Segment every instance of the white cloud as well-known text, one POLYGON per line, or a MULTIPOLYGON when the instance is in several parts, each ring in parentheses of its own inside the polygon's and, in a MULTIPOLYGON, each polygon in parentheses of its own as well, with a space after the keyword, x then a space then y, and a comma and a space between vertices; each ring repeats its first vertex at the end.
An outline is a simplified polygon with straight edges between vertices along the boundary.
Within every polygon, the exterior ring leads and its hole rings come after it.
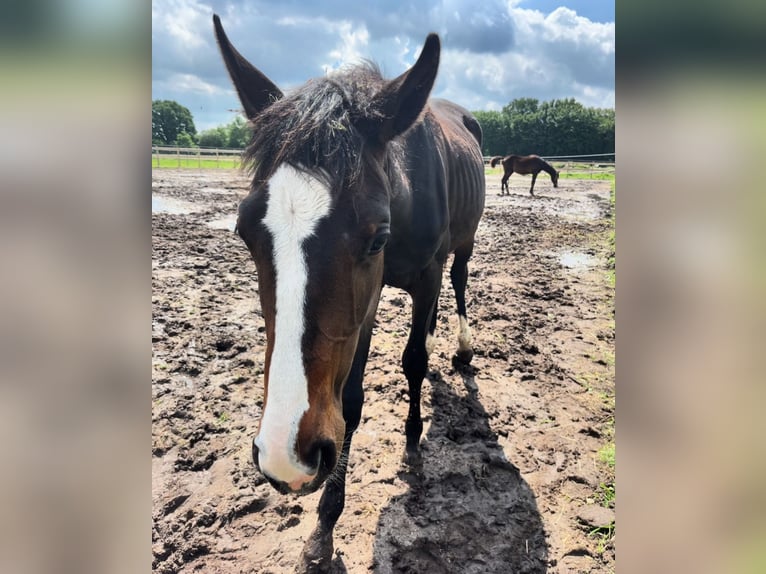
POLYGON ((209 33, 211 28, 210 21, 212 14, 212 9, 207 5, 194 0, 154 0, 152 7, 152 38, 165 35, 170 39, 173 49, 178 53, 210 46, 209 33))
POLYGON ((351 22, 343 21, 339 27, 338 32, 340 39, 338 46, 328 55, 341 65, 344 63, 358 61, 364 58, 366 49, 369 43, 369 33, 365 26, 355 31, 351 22))
POLYGON ((179 73, 171 75, 167 80, 162 81, 163 86, 170 89, 178 93, 183 93, 187 92, 207 95, 207 96, 228 94, 231 90, 224 89, 222 86, 215 85, 207 82, 197 76, 190 74, 179 73))
POLYGON ((439 32, 442 42, 441 64, 434 95, 451 99, 470 109, 500 109, 516 97, 534 97, 541 100, 574 97, 586 105, 605 107, 614 106, 614 23, 595 23, 562 6, 548 14, 518 7, 519 0, 425 0, 416 4, 392 0, 364 3, 353 0, 331 0, 319 3, 306 0, 289 0, 279 3, 256 0, 153 0, 153 98, 177 99, 205 122, 230 121, 230 109, 240 107, 215 44, 211 20, 213 11, 219 13, 230 38, 240 52, 284 90, 366 57, 378 63, 386 76, 394 77, 413 64, 429 31, 439 32))
POLYGON ((334 45, 324 55, 318 54, 322 62, 321 69, 326 73, 337 69, 345 64, 359 61, 366 57, 370 38, 369 32, 364 25, 359 26, 347 20, 336 21, 323 18, 290 15, 277 19, 276 24, 283 27, 295 29, 303 33, 309 34, 316 30, 320 30, 325 34, 337 39, 334 45))
POLYGON ((510 9, 515 28, 518 53, 524 56, 527 61, 541 69, 549 77, 556 76, 575 83, 583 83, 603 87, 609 86, 613 91, 614 81, 614 23, 596 23, 579 16, 573 11, 564 7, 559 7, 547 16, 537 11, 515 8, 510 9))

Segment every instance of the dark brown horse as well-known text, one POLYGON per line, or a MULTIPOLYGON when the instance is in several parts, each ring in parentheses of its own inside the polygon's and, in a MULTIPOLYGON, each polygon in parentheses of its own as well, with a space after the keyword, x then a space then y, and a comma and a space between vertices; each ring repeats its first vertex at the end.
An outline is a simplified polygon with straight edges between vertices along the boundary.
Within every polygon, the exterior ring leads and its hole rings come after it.
POLYGON ((553 168, 550 164, 538 156, 534 155, 521 156, 512 154, 507 156, 496 156, 490 159, 490 166, 495 167, 496 163, 501 161, 504 169, 504 173, 501 184, 501 191, 500 195, 509 194, 508 180, 514 172, 524 175, 528 174, 532 174, 532 183, 529 191, 530 195, 534 195, 533 190, 537 176, 540 171, 545 171, 550 174, 555 189, 557 187, 559 172, 553 168))
POLYGON ((319 504, 317 526, 303 549, 304 569, 323 570, 330 566, 333 551, 332 532, 344 506, 346 463, 353 434, 360 421, 363 401, 363 379, 381 288, 387 284, 405 290, 412 298, 411 330, 401 361, 409 389, 409 412, 405 425, 407 462, 419 465, 421 387, 431 350, 443 270, 450 253, 455 253, 450 275, 456 298, 459 323, 457 359, 469 363, 473 354, 465 304, 467 265, 486 198, 480 125, 468 111, 450 102, 428 99, 439 66, 440 42, 436 34, 430 34, 414 67, 391 81, 385 80, 374 66, 366 64, 313 80, 286 95, 230 45, 217 16, 213 16, 217 40, 227 68, 254 132, 245 156, 254 174, 250 192, 240 205, 237 229, 250 251, 258 273, 258 291, 266 327, 263 412, 253 444, 253 460, 270 483, 280 492, 303 494, 317 490, 330 475, 319 504))

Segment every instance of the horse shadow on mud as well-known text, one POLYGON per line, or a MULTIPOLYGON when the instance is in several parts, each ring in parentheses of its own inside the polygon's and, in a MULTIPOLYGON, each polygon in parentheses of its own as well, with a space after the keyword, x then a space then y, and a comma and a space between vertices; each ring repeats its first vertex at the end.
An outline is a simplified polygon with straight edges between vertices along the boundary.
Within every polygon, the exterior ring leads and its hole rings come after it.
POLYGON ((457 366, 457 371, 450 378, 457 382, 461 377, 464 389, 457 391, 436 371, 430 372, 432 415, 431 425, 421 446, 423 455, 422 467, 401 470, 401 476, 410 486, 408 492, 392 500, 381 513, 374 542, 374 572, 378 574, 409 573, 537 573, 547 571, 548 550, 543 526, 534 495, 516 467, 507 460, 488 421, 488 415, 478 398, 474 366, 457 366))

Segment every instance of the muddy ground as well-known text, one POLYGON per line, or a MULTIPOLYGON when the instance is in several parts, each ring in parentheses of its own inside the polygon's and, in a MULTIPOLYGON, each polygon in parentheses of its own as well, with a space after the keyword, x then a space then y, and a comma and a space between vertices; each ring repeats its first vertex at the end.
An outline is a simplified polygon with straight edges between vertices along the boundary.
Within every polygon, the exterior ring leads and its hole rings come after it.
MULTIPOLYGON (((334 571, 396 573, 612 572, 614 568, 614 531, 597 527, 614 519, 614 504, 604 492, 615 476, 597 452, 612 439, 614 407, 614 292, 607 275, 610 183, 601 181, 563 180, 556 190, 544 174, 537 182, 536 197, 528 196, 529 177, 512 176, 510 196, 499 197, 499 176, 489 175, 486 211, 479 229, 466 293, 476 353, 471 369, 456 371, 451 364, 457 333, 454 298, 446 272, 440 304, 437 344, 423 388, 423 474, 410 473, 401 463, 408 392, 398 361, 407 337, 410 303, 403 291, 384 289, 365 380, 366 398, 362 422, 352 445, 347 482, 346 508, 335 531, 334 571)), ((256 295, 257 278, 243 242, 232 232, 235 209, 247 190, 247 179, 237 171, 160 170, 153 172, 153 326, 152 421, 153 568, 156 572, 277 573, 293 571, 304 541, 315 525, 319 493, 303 497, 279 495, 257 474, 251 461, 251 443, 262 404, 262 361, 266 339, 256 295)))

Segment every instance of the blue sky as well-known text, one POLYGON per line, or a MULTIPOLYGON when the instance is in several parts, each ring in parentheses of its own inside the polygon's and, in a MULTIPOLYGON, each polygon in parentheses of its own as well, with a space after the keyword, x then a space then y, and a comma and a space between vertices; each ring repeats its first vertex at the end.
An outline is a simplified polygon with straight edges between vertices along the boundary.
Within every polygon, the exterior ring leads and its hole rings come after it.
POLYGON ((614 2, 598 0, 424 0, 413 2, 390 0, 363 2, 356 0, 287 0, 280 2, 257 0, 152 0, 152 99, 174 99, 191 110, 199 131, 232 121, 240 106, 217 49, 212 26, 212 13, 218 13, 233 45, 284 91, 345 65, 366 58, 377 62, 386 76, 395 77, 414 63, 428 32, 439 32, 442 44, 441 66, 432 95, 450 99, 472 110, 498 110, 518 96, 542 99, 573 97, 587 106, 614 107, 614 55, 615 49, 614 2))

